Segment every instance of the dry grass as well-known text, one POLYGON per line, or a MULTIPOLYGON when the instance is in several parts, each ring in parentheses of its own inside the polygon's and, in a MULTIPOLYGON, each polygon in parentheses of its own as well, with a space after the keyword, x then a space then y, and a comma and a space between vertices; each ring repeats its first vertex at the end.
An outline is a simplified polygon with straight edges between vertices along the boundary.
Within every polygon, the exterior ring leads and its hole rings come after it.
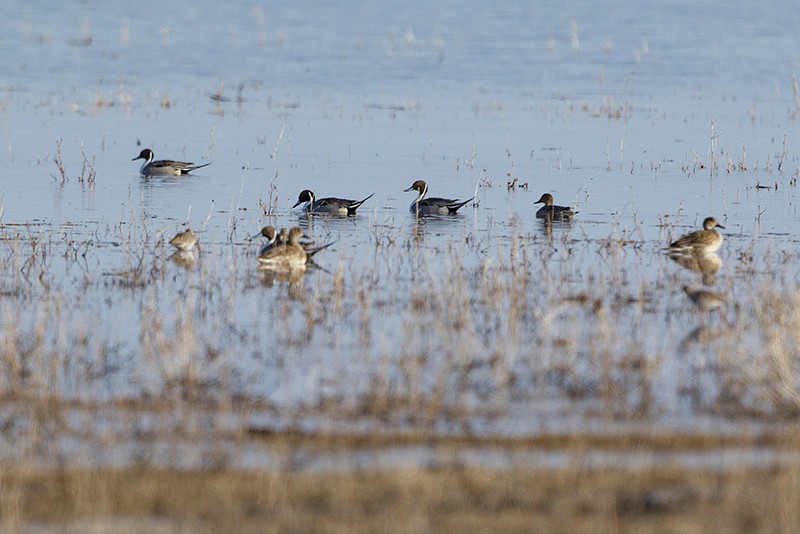
POLYGON ((24 391, 27 398, 74 398, 80 385, 80 398, 150 399, 191 393, 224 405, 232 398, 259 399, 271 396, 270 379, 278 387, 297 373, 319 377, 316 387, 297 387, 285 406, 335 406, 339 412, 366 415, 406 414, 417 420, 434 420, 442 412, 468 418, 490 407, 504 413, 547 398, 592 401, 598 413, 622 419, 640 419, 671 410, 690 397, 693 413, 786 418, 800 414, 800 294, 786 289, 796 255, 777 250, 764 255, 765 267, 740 262, 743 276, 728 276, 724 292, 734 304, 720 318, 696 315, 678 288, 693 274, 647 248, 648 244, 617 230, 599 245, 562 240, 555 249, 538 236, 523 236, 512 226, 510 240, 500 243, 490 236, 450 242, 439 249, 384 223, 369 235, 370 262, 358 266, 339 264, 332 252, 325 259, 334 273, 318 272, 290 284, 258 275, 250 248, 236 243, 213 244, 192 264, 180 267, 166 256, 162 233, 149 227, 147 214, 130 213, 96 241, 114 239, 122 243, 111 251, 97 249, 95 241, 72 239, 72 228, 58 229, 55 237, 38 228, 3 227, 9 246, 0 258, 3 322, 0 334, 0 394, 10 398, 24 391), (773 274, 749 277, 749 267, 773 274))
POLYGON ((769 468, 711 472, 653 465, 630 470, 571 467, 559 470, 518 469, 512 472, 467 468, 307 474, 248 472, 181 472, 146 469, 113 471, 60 470, 56 471, 6 470, 0 476, 0 506, 3 530, 77 532, 91 531, 226 532, 523 532, 795 532, 800 526, 800 468, 769 468))
POLYGON ((360 249, 370 261, 352 262, 332 250, 323 260, 331 272, 317 271, 297 281, 266 279, 255 270, 254 244, 237 242, 231 226, 223 243, 207 242, 194 264, 179 266, 166 253, 162 229, 153 228, 146 213, 129 212, 87 239, 78 227, 2 226, 0 236, 8 245, 0 256, 0 318, 0 439, 7 447, 0 483, 0 515, 7 530, 69 530, 232 531, 662 531, 790 531, 797 527, 799 468, 754 461, 748 468, 719 470, 653 462, 596 469, 583 460, 593 455, 723 454, 731 450, 795 452, 799 441, 793 434, 731 435, 725 430, 740 421, 759 430, 773 421, 793 422, 800 411, 800 293, 792 290, 796 253, 743 251, 736 271, 720 272, 718 286, 734 304, 722 314, 706 317, 695 312, 678 288, 699 275, 671 261, 636 231, 615 228, 599 242, 576 241, 567 233, 524 235, 512 224, 499 239, 491 232, 436 239, 435 227, 409 230, 386 221, 373 227, 360 249), (411 450, 432 448, 431 462, 444 468, 386 470, 379 460, 343 473, 317 473, 294 469, 324 464, 331 453, 347 459, 379 449, 411 450), (481 468, 492 462, 449 462, 450 453, 466 450, 484 460, 495 454, 569 454, 574 464, 547 470, 519 461, 514 470, 481 468), (695 431, 710 418, 723 429, 698 435, 654 431, 673 414, 695 431), (273 472, 243 470, 266 459, 278 465, 273 472))

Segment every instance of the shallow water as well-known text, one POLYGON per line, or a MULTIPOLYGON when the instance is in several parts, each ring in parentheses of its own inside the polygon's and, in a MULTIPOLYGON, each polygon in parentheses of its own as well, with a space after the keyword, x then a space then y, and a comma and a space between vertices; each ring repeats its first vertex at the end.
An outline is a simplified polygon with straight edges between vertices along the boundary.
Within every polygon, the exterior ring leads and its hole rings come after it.
MULTIPOLYGON (((101 6, 91 2, 45 11, 21 2, 0 7, 6 37, 0 47, 8 77, 0 81, 3 251, 0 306, 5 342, 17 348, 3 390, 16 395, 21 389, 87 403, 197 396, 198 404, 262 402, 311 430, 356 421, 368 433, 377 412, 407 423, 420 410, 449 429, 473 425, 500 436, 594 428, 611 418, 643 418, 656 427, 674 418, 707 429, 707 417, 743 417, 725 403, 726 369, 754 371, 750 359, 764 352, 764 332, 745 323, 763 286, 797 289, 798 96, 791 77, 798 70, 797 11, 778 2, 756 6, 674 3, 633 12, 617 1, 549 6, 389 3, 352 9, 321 2, 300 9, 232 2, 222 11, 206 1, 153 6, 101 6), (256 271, 257 232, 265 224, 303 227, 317 242, 337 242, 316 258, 321 268, 291 282, 256 271), (719 273, 707 280, 664 256, 663 247, 713 213, 726 227, 719 273), (477 199, 456 217, 414 220, 405 188, 421 177, 429 182, 431 195, 477 199), (320 196, 359 198, 375 193, 354 218, 307 218, 291 207, 306 187, 320 196), (143 179, 133 158, 146 146, 161 157, 212 164, 192 176, 143 179), (726 317, 703 318, 690 308, 679 287, 706 283, 734 302, 726 317), (573 224, 549 227, 534 219, 534 202, 544 191, 580 212, 573 224), (198 233, 202 248, 191 265, 172 261, 166 243, 186 222, 198 233), (733 335, 699 343, 689 335, 699 326, 733 335), (325 407, 321 419, 301 416, 314 406, 325 407), (65 177, 55 162, 59 142, 65 177), (513 177, 526 187, 507 187, 513 177)), ((763 406, 757 376, 740 400, 756 414, 780 409, 763 406)), ((279 425, 256 409, 246 408, 234 428, 279 425)), ((136 456, 122 447, 122 464, 136 456)))

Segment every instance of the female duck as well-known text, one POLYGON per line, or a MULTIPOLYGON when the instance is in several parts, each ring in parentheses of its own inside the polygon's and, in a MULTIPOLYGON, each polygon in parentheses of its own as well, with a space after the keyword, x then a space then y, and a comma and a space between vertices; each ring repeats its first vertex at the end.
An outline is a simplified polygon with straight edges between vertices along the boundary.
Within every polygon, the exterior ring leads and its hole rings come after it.
POLYGON ((298 227, 294 227, 288 233, 288 241, 277 245, 272 246, 258 256, 257 260, 264 266, 280 268, 290 268, 305 267, 308 260, 308 255, 305 250, 299 242, 299 240, 304 234, 303 230, 298 227))
POLYGON ((725 227, 720 225, 714 217, 707 217, 703 222, 703 230, 694 231, 681 237, 669 245, 670 252, 680 253, 709 254, 714 252, 719 249, 723 242, 723 236, 713 228, 720 228, 724 229, 725 227))
POLYGON ((411 203, 410 208, 411 213, 418 215, 454 215, 463 206, 474 199, 474 197, 464 201, 456 199, 449 199, 433 197, 425 198, 428 191, 428 187, 426 182, 422 180, 417 180, 404 192, 414 191, 418 191, 418 197, 411 203))
POLYGON ((303 230, 297 226, 287 232, 285 228, 281 230, 276 239, 277 243, 259 255, 258 260, 263 266, 261 267, 283 269, 305 268, 306 264, 311 263, 311 258, 317 253, 334 244, 330 243, 319 247, 306 249, 300 241, 304 234, 303 230))
POLYGON ((566 207, 554 205, 554 199, 552 195, 548 193, 544 193, 534 204, 545 204, 536 213, 536 218, 543 219, 547 221, 556 221, 567 222, 572 221, 573 218, 578 212, 569 207, 566 207))
POLYGON ((180 251, 184 252, 192 250, 197 245, 199 249, 198 241, 194 233, 191 228, 190 228, 176 235, 168 242, 180 251))

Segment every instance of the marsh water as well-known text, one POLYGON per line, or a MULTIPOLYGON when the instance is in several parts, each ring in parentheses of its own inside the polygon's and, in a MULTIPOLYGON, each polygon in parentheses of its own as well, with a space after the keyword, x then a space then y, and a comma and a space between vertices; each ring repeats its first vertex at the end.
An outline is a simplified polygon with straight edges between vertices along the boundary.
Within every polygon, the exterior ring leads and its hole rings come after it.
MULTIPOLYGON (((229 436, 290 429, 313 432, 519 438, 554 434, 662 431, 722 434, 758 431, 795 411, 800 367, 790 338, 779 403, 757 361, 774 341, 753 319, 765 291, 798 292, 797 178, 800 173, 799 11, 779 0, 750 6, 682 1, 643 7, 616 1, 511 6, 473 2, 389 2, 357 6, 315 1, 297 5, 201 1, 143 5, 88 2, 44 7, 14 1, 1 6, 0 155, 2 268, 0 307, 5 360, 3 458, 119 465, 142 462, 190 467, 215 462, 252 467, 275 466, 274 452, 247 445, 229 436), (314 259, 320 268, 294 278, 257 271, 258 232, 266 225, 302 227, 318 243, 336 242, 314 259), (669 241, 698 227, 709 214, 723 223, 725 240, 711 276, 687 269, 663 254, 669 241), (308 218, 292 207, 302 189, 356 200, 374 193, 353 218, 308 218), (417 220, 407 208, 415 196, 402 192, 416 179, 427 180, 431 195, 475 200, 454 217, 417 220), (212 164, 188 176, 141 178, 134 156, 151 147, 157 157, 212 164), (57 398, 74 407, 59 423, 57 440, 36 429, 25 403, 30 399, 57 398), (546 225, 534 218, 535 202, 544 191, 580 212, 572 224, 546 225), (716 290, 731 302, 721 313, 698 313, 680 289, 684 285, 716 290), (191 262, 173 261, 167 241, 189 225, 202 244, 191 262)), ((414 446, 379 457, 310 455, 303 465, 327 466, 444 461, 437 452, 414 446)), ((457 461, 494 464, 497 451, 479 449, 457 461)), ((549 454, 510 454, 502 462, 556 462, 549 454)))

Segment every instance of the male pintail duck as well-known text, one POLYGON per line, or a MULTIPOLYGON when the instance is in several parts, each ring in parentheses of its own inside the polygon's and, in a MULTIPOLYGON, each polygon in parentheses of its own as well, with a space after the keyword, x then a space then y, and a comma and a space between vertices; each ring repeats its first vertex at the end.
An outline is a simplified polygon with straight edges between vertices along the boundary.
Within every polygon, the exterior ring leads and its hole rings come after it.
POLYGON ((278 243, 267 250, 256 259, 265 267, 280 268, 293 268, 304 267, 316 253, 327 248, 334 243, 330 243, 316 248, 307 249, 300 243, 300 239, 304 236, 303 230, 297 226, 288 231, 288 236, 285 229, 282 229, 277 239, 278 243), (287 235, 285 242, 281 242, 281 235, 287 235))
POLYGON ((474 197, 464 201, 456 199, 449 199, 432 197, 425 199, 428 189, 427 183, 422 180, 417 180, 408 188, 404 190, 405 192, 414 191, 418 191, 418 197, 410 204, 410 212, 419 215, 454 215, 463 206, 474 199, 474 197))
POLYGON ((719 249, 723 242, 723 236, 713 228, 717 227, 724 229, 717 221, 714 217, 707 217, 703 222, 703 230, 694 231, 681 237, 669 245, 670 252, 677 252, 703 254, 712 253, 719 249))
POLYGON ((261 236, 266 237, 266 241, 260 250, 259 255, 263 254, 275 245, 278 237, 278 233, 274 226, 269 225, 262 228, 260 232, 252 237, 255 238, 261 236))
POLYGON ((140 153, 138 157, 131 159, 134 161, 141 159, 145 160, 140 169, 140 174, 144 176, 167 175, 185 175, 195 170, 210 165, 210 163, 199 165, 195 165, 190 162, 186 162, 167 160, 163 160, 153 161, 154 157, 153 151, 149 149, 143 149, 140 153))
POLYGON ((357 210, 363 203, 374 195, 374 193, 359 201, 337 198, 328 198, 316 199, 313 192, 309 190, 303 190, 299 195, 298 202, 292 207, 294 208, 305 202, 304 210, 309 213, 326 214, 331 214, 343 216, 355 215, 357 210))
POLYGON ((198 241, 193 231, 189 228, 183 232, 179 233, 170 240, 169 243, 181 251, 189 251, 198 245, 198 241))
POLYGON ((578 212, 569 207, 566 207, 554 205, 554 199, 552 195, 548 193, 544 193, 534 204, 545 204, 536 213, 536 218, 543 219, 547 221, 558 221, 567 222, 571 221, 578 212))

